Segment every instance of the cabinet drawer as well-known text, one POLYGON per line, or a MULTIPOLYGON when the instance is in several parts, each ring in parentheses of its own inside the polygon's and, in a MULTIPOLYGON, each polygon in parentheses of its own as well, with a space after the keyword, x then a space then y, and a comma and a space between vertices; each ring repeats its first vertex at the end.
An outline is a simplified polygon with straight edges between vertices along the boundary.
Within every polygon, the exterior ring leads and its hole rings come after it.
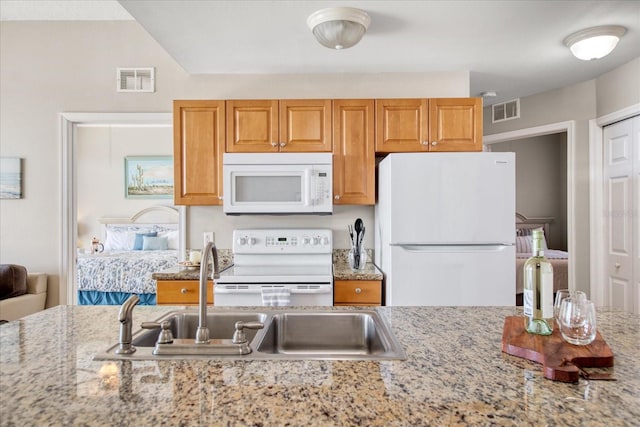
MULTIPOLYGON (((199 302, 199 282, 194 280, 177 280, 173 281, 157 281, 157 304, 180 305, 197 305, 199 302)), ((213 282, 208 280, 207 287, 207 305, 213 305, 213 282)))
POLYGON ((334 305, 381 305, 381 281, 361 281, 350 280, 346 281, 334 281, 334 305))

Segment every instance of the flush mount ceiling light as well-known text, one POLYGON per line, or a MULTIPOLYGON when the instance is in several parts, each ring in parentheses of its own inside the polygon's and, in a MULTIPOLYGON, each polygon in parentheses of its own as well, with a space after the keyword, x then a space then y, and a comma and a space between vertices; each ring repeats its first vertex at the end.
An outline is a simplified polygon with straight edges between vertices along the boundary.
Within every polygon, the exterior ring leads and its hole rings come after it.
POLYGON ((316 11, 308 17, 307 24, 320 44, 326 47, 338 50, 349 48, 353 46, 359 42, 368 28, 370 21, 369 15, 364 11, 359 9, 347 7, 339 7, 335 8, 328 8, 316 11))
POLYGON ((609 26, 601 26, 585 29, 572 34, 565 38, 564 43, 571 51, 576 58, 583 60, 590 60, 599 59, 611 53, 616 46, 619 40, 626 33, 626 27, 611 25, 609 26))

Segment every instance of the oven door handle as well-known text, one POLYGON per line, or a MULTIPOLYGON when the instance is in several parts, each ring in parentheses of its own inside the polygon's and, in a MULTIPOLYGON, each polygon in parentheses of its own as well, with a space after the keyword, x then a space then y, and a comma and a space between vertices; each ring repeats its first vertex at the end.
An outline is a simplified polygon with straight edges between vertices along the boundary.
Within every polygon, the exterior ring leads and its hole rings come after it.
MULTIPOLYGON (((221 294, 260 294, 262 287, 237 288, 233 288, 219 287, 215 286, 214 289, 214 293, 221 294)), ((326 285, 318 288, 310 289, 301 289, 293 288, 290 290, 291 294, 320 294, 331 293, 332 289, 330 285, 326 285)))

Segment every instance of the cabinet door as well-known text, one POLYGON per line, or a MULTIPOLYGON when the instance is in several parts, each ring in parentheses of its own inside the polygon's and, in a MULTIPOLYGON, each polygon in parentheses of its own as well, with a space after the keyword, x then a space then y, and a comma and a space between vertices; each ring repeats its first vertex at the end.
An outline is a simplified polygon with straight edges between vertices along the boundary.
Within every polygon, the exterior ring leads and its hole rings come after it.
POLYGON ((384 153, 397 152, 405 152, 428 151, 429 122, 428 117, 428 101, 424 99, 377 99, 376 104, 376 134, 375 151, 384 153))
POLYGON ((226 121, 227 127, 226 152, 279 152, 278 109, 278 100, 228 100, 226 104, 226 121))
POLYGON ((482 151, 482 98, 436 98, 429 100, 430 142, 429 151, 482 151))
POLYGON ((358 204, 371 205, 375 203, 375 190, 374 186, 375 178, 374 123, 374 100, 333 100, 333 170, 334 204, 358 204))
POLYGON ((285 152, 332 152, 331 128, 332 106, 331 100, 279 100, 280 135, 280 151, 285 152))
POLYGON ((174 201, 176 205, 222 205, 222 157, 224 149, 225 101, 174 101, 174 201))

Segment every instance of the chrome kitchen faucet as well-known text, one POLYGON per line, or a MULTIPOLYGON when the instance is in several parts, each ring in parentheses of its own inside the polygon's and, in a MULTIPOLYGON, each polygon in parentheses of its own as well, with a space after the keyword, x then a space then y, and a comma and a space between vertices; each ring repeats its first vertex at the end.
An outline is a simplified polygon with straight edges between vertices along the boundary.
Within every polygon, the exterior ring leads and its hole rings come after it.
POLYGON ((208 242, 203 251, 203 258, 201 259, 199 285, 199 324, 196 331, 195 344, 205 344, 209 343, 209 330, 207 326, 207 281, 209 254, 211 253, 213 260, 213 279, 219 278, 219 271, 217 251, 216 247, 212 242, 208 242))

